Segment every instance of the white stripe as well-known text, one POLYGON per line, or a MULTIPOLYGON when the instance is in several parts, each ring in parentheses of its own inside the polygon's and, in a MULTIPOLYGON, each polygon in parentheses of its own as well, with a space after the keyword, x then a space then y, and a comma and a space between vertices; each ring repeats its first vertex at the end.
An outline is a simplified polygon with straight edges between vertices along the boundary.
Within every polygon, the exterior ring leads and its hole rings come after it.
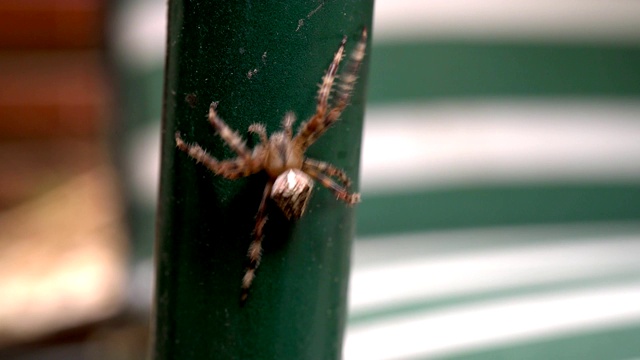
POLYGON ((373 40, 378 41, 387 41, 422 40, 432 38, 444 38, 541 40, 547 42, 615 42, 640 43, 640 2, 631 0, 565 0, 561 1, 547 0, 485 0, 481 1, 469 0, 377 0, 375 6, 374 29, 373 40))
POLYGON ((495 183, 533 181, 638 181, 640 177, 640 101, 587 100, 539 101, 469 101, 395 105, 387 107, 374 107, 367 109, 363 148, 362 171, 362 191, 383 191, 395 188, 448 186, 458 183, 495 183))
POLYGON ((395 359, 409 357, 440 356, 498 346, 516 342, 529 341, 595 329, 602 330, 616 326, 640 323, 640 283, 633 283, 624 286, 608 287, 587 291, 576 291, 550 295, 515 298, 434 312, 414 313, 387 321, 348 328, 345 342, 344 357, 348 360, 360 360, 395 359))
MULTIPOLYGON (((640 274, 640 263, 637 258, 640 253, 640 232, 629 234, 611 234, 591 237, 581 240, 571 239, 566 233, 562 235, 545 234, 539 230, 531 232, 525 228, 513 228, 502 232, 472 230, 457 232, 457 240, 441 235, 428 233, 356 242, 354 251, 355 259, 350 281, 349 296, 350 313, 355 316, 400 304, 487 292, 574 280, 581 280, 616 275, 640 274), (474 249, 467 251, 462 248, 450 254, 431 252, 431 244, 440 243, 444 240, 455 241, 459 244, 473 240, 476 244, 496 241, 496 237, 504 239, 520 239, 535 238, 536 243, 527 242, 494 249, 474 249), (386 254, 386 262, 363 259, 368 256, 380 258, 386 254)), ((601 230, 609 228, 604 225, 601 230)))

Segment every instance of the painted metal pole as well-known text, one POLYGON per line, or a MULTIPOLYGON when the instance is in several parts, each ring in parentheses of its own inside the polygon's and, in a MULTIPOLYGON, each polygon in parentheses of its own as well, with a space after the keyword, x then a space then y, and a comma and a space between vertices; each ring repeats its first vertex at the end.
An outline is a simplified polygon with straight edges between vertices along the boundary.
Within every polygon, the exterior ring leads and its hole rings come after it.
MULTIPOLYGON (((354 233, 354 209, 336 200, 333 194, 317 185, 305 215, 296 222, 288 222, 275 206, 270 206, 262 260, 245 306, 239 304, 241 281, 246 263, 246 254, 266 178, 260 174, 232 181, 217 176, 175 148, 174 132, 180 131, 184 139, 199 144, 219 160, 236 156, 217 136, 207 120, 209 104, 218 100, 218 114, 252 146, 258 142, 247 133, 248 126, 256 121, 266 124, 269 134, 277 130, 286 111, 295 111, 299 123, 314 113, 317 86, 344 35, 348 36, 347 55, 353 49, 364 26, 370 29, 374 1, 273 1, 255 2, 170 0, 168 42, 165 76, 161 179, 156 250, 157 273, 154 312, 152 355, 153 359, 340 359, 346 316, 347 285, 351 244, 354 233)), ((345 170, 357 185, 369 48, 350 104, 338 123, 308 149, 308 156, 332 163, 345 170)))

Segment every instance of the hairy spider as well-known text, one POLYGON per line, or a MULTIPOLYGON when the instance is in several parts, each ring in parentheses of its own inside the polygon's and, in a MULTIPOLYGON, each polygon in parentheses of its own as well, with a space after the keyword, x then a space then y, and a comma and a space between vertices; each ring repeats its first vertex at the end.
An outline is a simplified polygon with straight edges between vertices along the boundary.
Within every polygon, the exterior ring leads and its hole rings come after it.
POLYGON ((268 138, 264 124, 256 123, 249 126, 248 131, 259 136, 260 142, 251 152, 242 137, 231 129, 216 113, 218 102, 212 103, 209 110, 208 120, 222 139, 238 156, 229 160, 219 160, 211 156, 197 144, 188 144, 183 141, 178 131, 175 135, 177 148, 187 153, 190 157, 203 164, 213 172, 228 179, 236 179, 265 171, 269 179, 265 187, 261 202, 258 208, 252 242, 247 252, 248 264, 242 283, 241 303, 245 301, 261 258, 263 234, 263 229, 267 220, 266 211, 267 199, 271 198, 280 208, 288 219, 293 220, 300 218, 304 212, 313 188, 315 179, 335 194, 337 198, 350 205, 360 202, 360 194, 348 192, 352 182, 344 171, 328 163, 308 158, 304 156, 307 149, 333 124, 338 121, 341 114, 348 104, 365 51, 368 32, 364 29, 360 40, 351 55, 345 73, 341 75, 333 107, 328 104, 338 68, 342 59, 347 38, 344 37, 322 80, 317 96, 317 105, 315 114, 301 125, 297 133, 293 136, 294 113, 288 112, 284 117, 281 131, 274 133, 268 138))

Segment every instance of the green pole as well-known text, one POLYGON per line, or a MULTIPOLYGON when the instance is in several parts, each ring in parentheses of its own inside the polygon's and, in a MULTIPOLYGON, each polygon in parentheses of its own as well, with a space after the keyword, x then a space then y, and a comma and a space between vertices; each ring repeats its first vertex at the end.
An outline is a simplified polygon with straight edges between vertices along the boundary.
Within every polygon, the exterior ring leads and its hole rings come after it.
MULTIPOLYGON (((373 1, 270 1, 258 2, 170 0, 168 44, 165 76, 161 179, 156 250, 157 265, 152 352, 153 359, 340 359, 346 315, 346 300, 351 242, 354 234, 354 209, 337 200, 329 191, 316 185, 306 214, 296 222, 288 222, 275 206, 270 204, 262 261, 245 306, 239 304, 241 281, 258 205, 267 179, 263 174, 232 181, 216 176, 175 148, 174 133, 179 130, 186 141, 199 144, 215 157, 223 160, 236 156, 215 133, 206 119, 210 102, 219 101, 218 114, 252 146, 259 140, 248 137, 247 128, 253 122, 265 123, 270 134, 278 130, 284 114, 291 110, 296 113, 299 123, 314 113, 316 88, 344 35, 348 35, 347 54, 352 51, 364 26, 368 27, 370 39, 373 1)), ((370 47, 367 52, 351 102, 340 121, 309 149, 307 156, 332 163, 346 171, 357 185, 367 68, 370 47)))

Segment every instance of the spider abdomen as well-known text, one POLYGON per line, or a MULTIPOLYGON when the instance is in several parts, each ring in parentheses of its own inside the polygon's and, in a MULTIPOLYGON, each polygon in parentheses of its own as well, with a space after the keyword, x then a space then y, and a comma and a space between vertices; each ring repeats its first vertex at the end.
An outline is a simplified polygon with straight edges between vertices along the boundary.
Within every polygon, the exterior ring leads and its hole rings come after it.
POLYGON ((305 210, 313 188, 314 182, 309 175, 298 169, 289 169, 277 177, 272 188, 270 196, 289 220, 294 220, 300 218, 303 214, 305 210))

